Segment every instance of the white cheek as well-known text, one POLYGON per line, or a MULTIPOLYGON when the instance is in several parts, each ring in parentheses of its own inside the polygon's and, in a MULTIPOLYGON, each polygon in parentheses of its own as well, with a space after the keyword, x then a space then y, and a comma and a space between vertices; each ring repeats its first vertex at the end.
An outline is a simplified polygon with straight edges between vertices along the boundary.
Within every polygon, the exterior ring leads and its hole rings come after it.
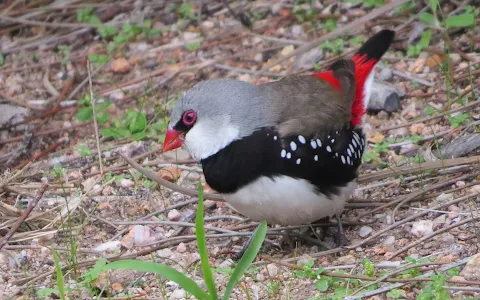
POLYGON ((216 153, 225 147, 233 141, 239 138, 239 131, 237 128, 230 125, 222 124, 214 124, 207 122, 199 122, 194 125, 186 135, 184 143, 194 158, 198 160, 204 159, 216 153))

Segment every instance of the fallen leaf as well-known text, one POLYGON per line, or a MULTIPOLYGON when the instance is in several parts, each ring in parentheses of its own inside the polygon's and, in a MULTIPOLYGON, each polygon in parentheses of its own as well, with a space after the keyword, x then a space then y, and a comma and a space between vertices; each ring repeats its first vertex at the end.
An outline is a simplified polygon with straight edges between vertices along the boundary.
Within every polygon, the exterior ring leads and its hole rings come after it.
POLYGON ((112 62, 111 68, 113 72, 120 73, 126 73, 130 71, 131 67, 130 63, 124 58, 118 58, 112 62))
POLYGON ((176 181, 180 176, 181 174, 181 170, 178 168, 174 166, 170 166, 172 167, 167 167, 160 170, 157 174, 159 177, 165 180, 172 182, 176 181))

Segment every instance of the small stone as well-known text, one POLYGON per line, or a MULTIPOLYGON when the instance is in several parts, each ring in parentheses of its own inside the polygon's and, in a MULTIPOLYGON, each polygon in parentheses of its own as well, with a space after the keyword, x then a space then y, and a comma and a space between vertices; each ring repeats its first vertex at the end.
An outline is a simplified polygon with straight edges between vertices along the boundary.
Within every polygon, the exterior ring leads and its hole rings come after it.
POLYGON ((383 244, 386 246, 390 246, 394 244, 395 242, 395 236, 391 235, 392 236, 387 236, 384 241, 383 244))
POLYGON ((270 277, 274 277, 277 276, 278 272, 278 268, 275 264, 271 263, 273 264, 269 264, 265 267, 267 268, 267 273, 268 273, 270 277))
POLYGON ((444 202, 448 201, 453 200, 453 194, 447 194, 443 193, 441 194, 436 197, 436 200, 440 202, 444 202))
POLYGON ((108 242, 107 242, 100 244, 94 248, 95 251, 99 251, 101 252, 108 251, 112 251, 120 249, 121 245, 121 242, 119 241, 110 241, 108 242))
POLYGON ((169 211, 167 216, 170 221, 175 221, 175 222, 180 220, 181 219, 181 215, 179 211, 175 209, 173 209, 169 211))
POLYGON ((461 60, 461 56, 459 54, 455 53, 450 53, 452 54, 449 54, 450 59, 454 65, 457 65, 461 60))
POLYGON ((166 249, 162 249, 157 251, 157 255, 162 258, 170 258, 173 254, 172 250, 168 248, 164 248, 166 249))
POLYGON ((465 181, 457 181, 456 184, 457 187, 464 187, 466 185, 465 181))
POLYGON ((480 280, 480 254, 477 254, 468 262, 460 273, 460 275, 464 277, 467 280, 474 280, 472 281, 480 280))
POLYGON ((297 25, 293 25, 291 29, 292 35, 292 37, 296 39, 300 37, 300 36, 304 34, 303 26, 296 24, 297 25))
POLYGON ((263 282, 265 280, 265 276, 260 272, 256 275, 256 280, 259 282, 263 282))
POLYGON ((383 81, 387 81, 393 78, 393 73, 392 69, 388 68, 384 68, 380 71, 379 78, 379 79, 383 81))
POLYGON ((396 129, 393 130, 390 130, 389 133, 391 135, 394 137, 401 138, 401 137, 405 137, 410 134, 409 133, 408 129, 404 127, 396 129))
POLYGON ((205 31, 211 30, 212 29, 215 27, 215 23, 211 21, 207 20, 203 22, 202 22, 200 26, 201 29, 205 31))
POLYGON ((448 245, 453 245, 455 242, 455 236, 453 236, 453 235, 449 233, 445 233, 442 238, 443 242, 448 245))
POLYGON ((181 243, 177 246, 177 252, 182 253, 186 252, 187 249, 185 244, 183 242, 181 243))
POLYGON ((429 220, 421 220, 414 222, 412 226, 411 233, 418 237, 423 237, 429 235, 433 233, 433 221, 429 220))
POLYGON ((102 195, 107 196, 112 195, 114 190, 112 186, 108 185, 109 186, 104 187, 102 191, 102 195))
POLYGON ((123 290, 124 289, 122 285, 121 284, 121 283, 116 282, 111 285, 111 286, 114 291, 119 292, 123 290))
POLYGON ((130 231, 133 235, 133 240, 135 245, 140 245, 150 240, 150 228, 146 226, 142 225, 135 225, 130 231))
POLYGON ((458 217, 460 210, 460 208, 458 206, 454 205, 450 205, 449 208, 448 208, 451 213, 448 214, 448 218, 450 219, 454 219, 458 217))
POLYGON ((135 184, 132 180, 124 178, 122 178, 120 182, 120 186, 124 188, 130 188, 134 186, 135 184))
POLYGON ((372 233, 373 229, 371 227, 367 226, 362 226, 359 231, 359 236, 363 238, 367 236, 371 233, 372 233))
POLYGON ((186 297, 186 293, 185 290, 181 289, 177 289, 173 291, 170 296, 169 299, 184 299, 186 297))
POLYGON ((433 220, 434 224, 438 225, 442 225, 445 224, 446 219, 446 215, 445 214, 441 214, 441 215, 437 217, 433 220))
POLYGON ((120 73, 126 73, 130 71, 131 67, 131 66, 128 60, 124 58, 118 58, 112 62, 111 68, 113 72, 120 73))
POLYGON ((187 31, 183 33, 183 39, 186 41, 190 41, 195 39, 199 37, 200 37, 200 33, 196 32, 191 32, 187 31))
POLYGON ((413 124, 410 126, 410 130, 411 134, 415 134, 420 135, 422 134, 425 128, 425 125, 422 123, 415 123, 417 124, 413 124))
POLYGON ((224 268, 231 267, 233 265, 233 261, 231 259, 228 259, 224 260, 221 264, 220 262, 219 267, 224 268))

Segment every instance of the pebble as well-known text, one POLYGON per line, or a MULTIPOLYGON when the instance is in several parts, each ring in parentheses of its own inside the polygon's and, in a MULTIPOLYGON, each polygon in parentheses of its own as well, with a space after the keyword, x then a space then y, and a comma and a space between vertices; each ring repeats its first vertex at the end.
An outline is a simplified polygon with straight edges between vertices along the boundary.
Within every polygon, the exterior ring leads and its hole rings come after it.
POLYGON ((421 220, 414 222, 412 226, 411 233, 418 237, 423 237, 429 235, 433 233, 433 221, 429 220, 421 220))
POLYGON ((457 187, 464 187, 466 185, 465 181, 457 181, 456 184, 457 187))
POLYGON ((268 273, 270 277, 275 277, 278 273, 278 268, 275 264, 271 263, 273 264, 269 264, 266 266, 267 270, 268 273))
POLYGON ((460 271, 460 276, 462 276, 467 280, 474 280, 472 281, 480 280, 480 254, 476 254, 465 266, 461 272, 460 271))
POLYGON ((450 219, 454 219, 458 217, 460 210, 460 208, 458 206, 454 205, 450 205, 448 209, 451 213, 448 214, 448 218, 450 219))
POLYGON ((393 73, 392 69, 388 68, 384 68, 380 71, 379 78, 380 80, 387 81, 393 78, 393 73))
POLYGON ((303 26, 297 24, 297 25, 292 26, 291 30, 292 32, 292 37, 296 39, 300 37, 300 36, 304 34, 303 26))
POLYGON ((219 267, 224 268, 225 268, 229 267, 233 265, 233 260, 231 259, 228 259, 224 260, 221 264, 220 262, 219 267))
POLYGON ((256 276, 256 280, 259 282, 263 282, 265 280, 265 276, 261 273, 258 273, 256 276))
POLYGON ((183 242, 181 243, 177 246, 177 252, 182 253, 186 252, 187 249, 185 244, 183 242))
POLYGON ((367 236, 371 233, 372 233, 373 229, 371 227, 367 226, 362 226, 359 231, 359 236, 363 238, 367 236))
POLYGON ((449 53, 450 60, 451 58, 452 63, 456 65, 457 64, 461 61, 461 56, 459 54, 455 53, 451 53, 450 55, 449 53))
POLYGON ((95 251, 99 251, 101 252, 108 251, 119 250, 121 246, 121 242, 119 241, 110 241, 100 244, 94 248, 95 251))
POLYGON ((435 198, 437 199, 435 200, 442 202, 453 200, 453 194, 447 194, 443 193, 441 194, 435 198))
POLYGON ((173 209, 169 211, 167 216, 170 221, 179 221, 181 219, 181 215, 179 211, 175 209, 173 209))
POLYGON ((186 297, 186 292, 182 289, 177 289, 173 291, 170 296, 169 299, 182 299, 186 297))
POLYGON ((162 258, 168 258, 172 256, 173 254, 172 250, 168 248, 164 248, 166 249, 162 249, 157 251, 157 255, 162 258))
POLYGON ((134 182, 132 180, 124 178, 122 178, 120 182, 120 186, 124 188, 130 188, 134 186, 134 182))
POLYGON ((150 236, 150 228, 146 226, 142 225, 136 225, 131 229, 131 233, 133 233, 133 237, 134 243, 135 245, 139 245, 149 240, 150 236))
POLYGON ((130 71, 131 67, 131 66, 127 59, 123 58, 118 58, 112 62, 111 67, 112 71, 118 73, 126 73, 130 71))
POLYGON ((385 246, 389 246, 394 244, 395 242, 395 236, 391 235, 392 236, 387 236, 384 241, 383 243, 385 246))

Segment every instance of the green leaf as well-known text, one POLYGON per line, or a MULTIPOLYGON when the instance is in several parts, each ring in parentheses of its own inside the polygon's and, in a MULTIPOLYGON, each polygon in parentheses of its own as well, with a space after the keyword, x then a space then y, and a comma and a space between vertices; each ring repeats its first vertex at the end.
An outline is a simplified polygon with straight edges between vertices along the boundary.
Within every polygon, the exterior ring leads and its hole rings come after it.
POLYGON ((186 291, 191 294, 198 299, 211 299, 211 297, 204 291, 191 279, 182 273, 171 267, 165 265, 152 262, 137 260, 120 260, 108 264, 102 267, 102 271, 117 269, 128 269, 133 270, 153 273, 164 277, 178 284, 186 291))
POLYGON ((451 16, 445 20, 445 25, 448 27, 467 27, 475 25, 474 14, 464 13, 463 14, 451 16))
POLYGON ((192 52, 198 49, 201 45, 201 41, 196 41, 198 42, 195 42, 185 45, 185 49, 191 52, 192 52))
POLYGON ((322 292, 324 292, 328 290, 329 285, 328 281, 325 277, 321 277, 315 284, 315 288, 322 292))
POLYGON ((5 60, 3 55, 4 54, 0 53, 0 66, 2 66, 3 65, 5 60))
POLYGON ((135 139, 133 140, 139 141, 143 139, 148 136, 148 132, 146 131, 141 131, 143 132, 138 132, 133 134, 132 137, 135 139))
POLYGON ((135 133, 140 132, 145 130, 147 123, 146 117, 145 114, 141 113, 136 113, 136 115, 133 121, 134 122, 130 124, 129 129, 131 133, 135 133))
POLYGON ((427 48, 430 44, 431 37, 432 35, 432 31, 430 30, 426 30, 422 35, 421 39, 418 44, 418 45, 423 48, 427 48))
MULTIPOLYGON (((85 282, 91 282, 97 279, 99 275, 102 271, 102 268, 106 265, 108 261, 104 258, 99 258, 101 259, 98 259, 93 267, 81 276, 83 277, 85 282)), ((110 175, 111 177, 111 173, 109 173, 110 175)))
POLYGON ((97 120, 98 124, 103 124, 107 122, 108 121, 108 117, 109 117, 107 113, 105 112, 99 112, 101 113, 97 113, 97 120))
POLYGON ((93 116, 93 111, 91 107, 80 107, 76 115, 77 119, 80 121, 86 121, 90 120, 93 116))
POLYGON ((257 228, 251 241, 249 246, 238 263, 228 283, 227 284, 225 293, 222 298, 225 300, 229 299, 231 293, 236 284, 238 283, 245 272, 255 258, 259 251, 265 238, 267 230, 267 225, 266 221, 262 221, 257 228))
POLYGON ((37 296, 45 298, 50 297, 48 298, 52 297, 52 294, 57 293, 58 293, 58 290, 56 289, 48 288, 44 288, 36 291, 37 296))
POLYGON ((198 206, 196 216, 196 220, 195 224, 197 245, 198 246, 201 262, 201 266, 205 283, 210 294, 214 299, 218 299, 218 297, 211 269, 209 265, 208 258, 208 254, 206 244, 204 225, 204 218, 203 189, 201 184, 199 181, 198 186, 198 206))
POLYGON ((419 19, 424 22, 430 25, 435 25, 436 21, 434 16, 432 14, 425 12, 419 15, 419 19))
POLYGON ((101 131, 103 137, 112 137, 115 139, 121 139, 129 136, 130 135, 130 131, 120 128, 102 128, 101 131))
POLYGON ((52 250, 53 257, 56 273, 56 279, 57 287, 59 294, 59 296, 61 300, 65 300, 66 299, 65 294, 65 288, 63 274, 62 268, 60 264, 59 258, 57 252, 54 250, 52 250))
POLYGON ((98 31, 100 35, 102 38, 106 38, 115 35, 117 33, 117 29, 115 27, 105 26, 106 27, 99 28, 98 31))

